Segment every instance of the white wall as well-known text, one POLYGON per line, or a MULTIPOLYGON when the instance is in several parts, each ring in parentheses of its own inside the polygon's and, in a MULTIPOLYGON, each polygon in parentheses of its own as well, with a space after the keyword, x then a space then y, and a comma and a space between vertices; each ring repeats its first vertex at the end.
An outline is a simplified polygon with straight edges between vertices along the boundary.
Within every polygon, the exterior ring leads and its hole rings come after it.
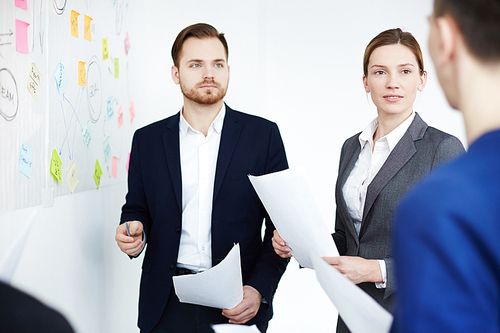
MULTIPOLYGON (((432 1, 359 0, 347 1, 290 0, 230 1, 136 1, 128 1, 127 24, 133 49, 137 56, 129 58, 131 90, 134 95, 138 124, 143 125, 177 112, 181 106, 181 94, 170 78, 170 47, 177 33, 188 24, 207 21, 226 34, 230 50, 231 81, 226 101, 232 108, 266 117, 278 123, 284 140, 291 166, 305 165, 321 209, 333 232, 334 222, 334 188, 341 145, 346 138, 360 131, 376 115, 373 105, 369 103, 362 87, 362 57, 365 46, 377 33, 389 28, 400 27, 413 33, 422 45, 429 83, 414 107, 429 124, 453 134, 465 142, 465 135, 460 115, 448 107, 438 83, 427 49, 428 16, 431 11, 432 1)), ((54 207, 42 209, 35 222, 13 280, 14 285, 29 292, 64 313, 78 332, 136 332, 137 304, 141 259, 132 261, 118 250, 114 240, 114 234, 126 190, 126 184, 120 183, 99 189, 55 198, 54 207)), ((291 261, 275 296, 275 315, 268 332, 334 332, 336 311, 317 283, 312 270, 298 269, 296 261, 291 261)), ((7 251, 33 207, 0 215, 0 257, 7 251)))

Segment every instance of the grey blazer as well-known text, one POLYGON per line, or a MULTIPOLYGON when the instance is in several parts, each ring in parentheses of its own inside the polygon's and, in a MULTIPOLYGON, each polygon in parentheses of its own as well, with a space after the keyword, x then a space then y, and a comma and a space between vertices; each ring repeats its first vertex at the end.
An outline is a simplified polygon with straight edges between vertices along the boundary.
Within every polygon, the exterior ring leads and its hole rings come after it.
MULTIPOLYGON (((392 151, 378 173, 368 187, 359 238, 355 230, 353 221, 348 212, 342 189, 352 170, 358 158, 361 148, 359 141, 359 133, 346 140, 342 147, 335 193, 336 197, 336 221, 334 239, 341 255, 358 256, 368 259, 384 259, 387 267, 387 287, 383 289, 377 289, 374 283, 362 283, 358 285, 385 308, 392 312, 395 287, 391 249, 391 230, 393 213, 397 204, 405 193, 418 181, 425 176, 438 165, 464 152, 463 146, 457 138, 427 125, 417 113, 413 121, 401 139, 392 151)), ((336 332, 349 332, 340 318, 336 332)))

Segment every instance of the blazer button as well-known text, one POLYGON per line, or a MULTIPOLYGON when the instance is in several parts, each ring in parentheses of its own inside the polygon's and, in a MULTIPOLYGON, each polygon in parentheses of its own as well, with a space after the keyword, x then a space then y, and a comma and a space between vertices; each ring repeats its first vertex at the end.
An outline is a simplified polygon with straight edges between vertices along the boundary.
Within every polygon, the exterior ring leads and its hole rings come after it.
POLYGON ((177 266, 176 265, 175 263, 171 263, 170 266, 171 269, 173 269, 177 266))
POLYGON ((181 229, 181 228, 179 225, 178 227, 176 227, 175 231, 177 232, 175 233, 180 233, 181 229))

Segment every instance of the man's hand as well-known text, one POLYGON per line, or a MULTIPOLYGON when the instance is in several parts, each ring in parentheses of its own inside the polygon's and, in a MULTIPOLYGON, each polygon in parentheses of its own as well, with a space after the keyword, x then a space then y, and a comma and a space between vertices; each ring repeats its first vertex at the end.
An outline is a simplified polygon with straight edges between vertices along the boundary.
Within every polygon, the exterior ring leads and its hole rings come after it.
POLYGON ((285 241, 281 238, 277 230, 274 230, 272 241, 272 244, 275 251, 280 257, 285 258, 289 258, 293 256, 289 253, 291 249, 290 247, 286 245, 285 241))
POLYGON ((242 302, 235 307, 231 309, 223 309, 222 314, 229 319, 229 323, 236 324, 243 324, 253 318, 257 313, 261 304, 262 296, 256 289, 250 286, 246 285, 243 288, 243 298, 242 302))
POLYGON ((379 263, 375 260, 368 260, 360 257, 348 256, 341 256, 337 257, 322 257, 325 261, 335 268, 346 277, 354 283, 357 284, 364 282, 369 282, 382 283, 383 281, 379 263))
POLYGON ((130 232, 130 236, 128 236, 126 227, 125 223, 120 224, 117 228, 115 238, 120 249, 123 252, 130 256, 134 256, 142 250, 143 246, 143 238, 142 240, 143 226, 140 221, 129 221, 128 224, 130 232))

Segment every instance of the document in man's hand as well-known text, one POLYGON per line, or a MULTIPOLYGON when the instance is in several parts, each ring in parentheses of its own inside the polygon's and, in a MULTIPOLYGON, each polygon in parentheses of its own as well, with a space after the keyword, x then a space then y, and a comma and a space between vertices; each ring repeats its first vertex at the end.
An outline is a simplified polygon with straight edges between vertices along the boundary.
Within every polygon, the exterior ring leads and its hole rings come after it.
POLYGON ((236 324, 219 324, 215 325, 212 325, 212 329, 213 329, 215 333, 260 333, 260 332, 256 325, 249 326, 236 324))
POLYGON ((302 267, 313 268, 312 257, 331 257, 339 255, 338 251, 315 199, 303 168, 295 168, 260 176, 248 176, 251 182, 277 230, 280 235, 291 249, 291 253, 302 267))
POLYGON ((239 244, 235 244, 224 260, 210 269, 200 273, 173 277, 173 283, 176 294, 179 298, 180 302, 195 304, 223 309, 231 309, 238 305, 243 299, 243 290, 241 268, 240 248, 239 244))

